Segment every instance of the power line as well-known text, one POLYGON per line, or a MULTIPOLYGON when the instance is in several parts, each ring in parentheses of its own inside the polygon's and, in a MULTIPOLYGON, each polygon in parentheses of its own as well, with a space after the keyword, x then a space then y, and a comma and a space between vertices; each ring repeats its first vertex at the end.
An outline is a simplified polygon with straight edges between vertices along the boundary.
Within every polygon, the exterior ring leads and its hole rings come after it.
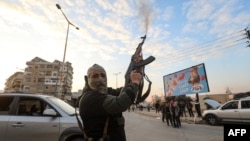
POLYGON ((224 37, 222 37, 226 39, 221 40, 217 40, 219 39, 212 41, 214 42, 209 42, 209 45, 208 43, 204 44, 200 45, 202 46, 197 46, 188 48, 181 50, 180 50, 175 53, 171 55, 169 55, 166 57, 158 58, 158 60, 164 60, 160 62, 165 62, 165 58, 166 60, 176 58, 185 55, 186 58, 186 55, 197 53, 198 54, 201 52, 203 52, 207 50, 209 50, 216 47, 220 47, 221 45, 231 43, 229 42, 234 42, 238 40, 243 38, 243 39, 246 37, 240 37, 245 34, 240 34, 242 35, 232 36, 231 38, 225 38, 228 37, 229 36, 224 37), (238 38, 237 39, 233 41, 228 41, 231 40, 234 38, 238 38))
MULTIPOLYGON (((229 40, 234 37, 235 37, 235 34, 235 33, 232 33, 232 34, 225 36, 222 37, 208 42, 206 42, 200 45, 187 48, 190 49, 187 51, 192 51, 192 48, 194 50, 199 49, 203 47, 207 47, 212 46, 210 45, 216 43, 216 41, 219 42, 229 40), (233 34, 234 36, 232 36, 233 34), (229 38, 230 37, 232 38, 229 38)), ((241 32, 245 30, 239 30, 241 31, 237 31, 236 33, 240 33, 241 32)), ((180 53, 181 53, 185 50, 179 50, 181 51, 176 51, 180 53)), ((174 54, 175 56, 179 54, 174 54)), ((243 35, 245 34, 240 34, 243 35)), ((169 55, 172 56, 174 55, 169 55)), ((239 36, 238 34, 237 36, 239 36)), ((186 50, 185 51, 186 53, 186 50)))
MULTIPOLYGON (((200 58, 200 60, 205 60, 208 56, 210 57, 215 56, 221 54, 221 52, 225 51, 227 49, 239 46, 244 44, 247 42, 243 42, 240 39, 238 40, 233 41, 238 43, 232 44, 233 43, 223 46, 223 47, 211 50, 209 51, 211 52, 203 52, 203 53, 198 55, 197 57, 196 55, 196 58, 200 58), (241 42, 239 42, 240 40, 241 42)), ((152 67, 148 67, 148 70, 147 71, 159 69, 164 68, 162 67, 170 64, 171 64, 171 65, 181 61, 186 61, 191 59, 193 58, 184 57, 183 58, 170 61, 167 61, 160 63, 157 62, 158 58, 156 61, 157 65, 156 63, 157 66, 152 67)))
MULTIPOLYGON (((207 54, 208 56, 208 52, 212 50, 212 51, 216 51, 217 49, 217 53, 220 50, 225 49, 242 44, 242 40, 246 39, 246 33, 238 35, 235 35, 235 32, 234 35, 225 36, 221 38, 211 41, 200 46, 194 46, 196 47, 187 48, 190 50, 181 50, 177 51, 177 53, 166 57, 156 59, 158 60, 162 60, 163 61, 158 61, 159 64, 164 64, 167 62, 175 62, 180 61, 185 59, 186 61, 187 57, 187 56, 191 56, 195 54, 198 57, 202 55, 207 54), (235 39, 232 41, 230 40, 235 39), (193 50, 190 49, 193 48, 193 50), (211 47, 209 48, 206 47, 211 47), (224 40, 221 40, 222 39, 224 40)), ((243 30, 236 32, 236 33, 244 31, 245 30, 243 30)), ((244 43, 246 43, 245 41, 244 43)))
MULTIPOLYGON (((206 48, 195 50, 191 52, 185 52, 178 56, 171 57, 167 59, 164 61, 159 62, 159 63, 163 63, 167 61, 183 60, 187 58, 189 56, 193 56, 195 55, 197 57, 207 54, 212 51, 214 52, 219 51, 223 49, 226 49, 234 46, 238 46, 238 44, 243 44, 240 41, 246 38, 242 38, 237 40, 234 41, 222 43, 215 45, 214 44, 212 48, 210 48, 206 49, 206 48)), ((244 41, 243 43, 245 43, 244 41)))
MULTIPOLYGON (((204 59, 204 56, 208 56, 209 54, 209 57, 217 55, 224 51, 224 50, 229 48, 236 47, 236 45, 228 45, 230 46, 225 46, 225 47, 213 50, 212 50, 209 52, 204 52, 200 54, 195 56, 197 58, 201 58, 201 61, 203 57, 204 59)), ((172 59, 172 60, 161 63, 159 64, 161 65, 174 63, 182 61, 189 60, 186 58, 181 58, 177 59, 172 59)), ((240 44, 236 44, 239 45, 244 43, 238 43, 240 44)))

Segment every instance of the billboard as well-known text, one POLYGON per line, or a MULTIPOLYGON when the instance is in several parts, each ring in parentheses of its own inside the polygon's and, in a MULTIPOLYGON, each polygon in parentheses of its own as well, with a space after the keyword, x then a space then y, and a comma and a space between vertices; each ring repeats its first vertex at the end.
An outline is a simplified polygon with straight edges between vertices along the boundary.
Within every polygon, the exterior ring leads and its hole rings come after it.
POLYGON ((163 76, 163 79, 165 96, 174 96, 190 94, 194 94, 198 93, 209 92, 209 88, 207 79, 205 67, 204 63, 197 65, 174 73, 163 76))

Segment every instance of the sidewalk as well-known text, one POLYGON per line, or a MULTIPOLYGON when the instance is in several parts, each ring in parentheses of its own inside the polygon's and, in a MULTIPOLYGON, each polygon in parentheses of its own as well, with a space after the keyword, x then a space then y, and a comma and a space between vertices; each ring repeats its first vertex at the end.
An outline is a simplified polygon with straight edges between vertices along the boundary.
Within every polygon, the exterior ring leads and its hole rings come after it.
MULTIPOLYGON (((198 117, 196 112, 194 112, 195 117, 189 117, 188 113, 186 118, 185 116, 183 117, 181 117, 181 122, 185 122, 191 124, 206 124, 206 122, 204 120, 203 121, 201 117, 198 117)), ((148 116, 155 118, 157 118, 161 119, 161 113, 156 113, 156 111, 154 110, 147 111, 147 110, 140 111, 137 110, 133 112, 143 115, 148 116)), ((130 112, 132 112, 131 110, 130 112)))

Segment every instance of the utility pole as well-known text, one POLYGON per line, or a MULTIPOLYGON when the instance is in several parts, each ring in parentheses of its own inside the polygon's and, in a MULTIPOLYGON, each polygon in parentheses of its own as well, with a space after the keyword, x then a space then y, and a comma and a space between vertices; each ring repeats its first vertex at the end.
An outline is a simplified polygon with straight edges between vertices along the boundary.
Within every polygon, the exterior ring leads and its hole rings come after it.
POLYGON ((61 11, 67 22, 67 29, 66 40, 64 50, 64 52, 62 66, 61 71, 60 86, 60 93, 58 93, 57 97, 61 98, 61 97, 63 93, 63 84, 64 70, 65 60, 67 45, 68 35, 69 31, 69 27, 70 25, 74 26, 78 31, 79 29, 79 28, 70 22, 62 10, 59 4, 56 4, 56 7, 61 11))
POLYGON ((115 76, 116 74, 116 88, 118 88, 118 75, 122 72, 117 72, 119 73, 114 73, 115 76))

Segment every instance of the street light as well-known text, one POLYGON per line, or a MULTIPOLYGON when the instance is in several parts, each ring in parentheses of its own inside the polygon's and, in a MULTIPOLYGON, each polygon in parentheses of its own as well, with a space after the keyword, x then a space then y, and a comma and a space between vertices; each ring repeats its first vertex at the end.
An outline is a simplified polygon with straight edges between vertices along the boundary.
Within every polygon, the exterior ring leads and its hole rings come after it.
POLYGON ((122 72, 117 72, 119 73, 114 73, 115 76, 116 74, 116 89, 118 86, 118 75, 122 72))
MULTIPOLYGON (((64 72, 63 74, 65 60, 67 45, 68 35, 69 31, 69 27, 70 25, 74 26, 78 31, 79 29, 79 28, 70 22, 64 13, 61 9, 60 5, 58 4, 56 4, 56 7, 60 10, 67 21, 68 24, 67 29, 66 40, 64 49, 63 62, 61 71, 60 86, 61 90, 60 91, 61 93, 59 94, 62 94, 63 86, 62 79, 63 81, 64 72)), ((61 97, 61 95, 58 96, 61 97)))

